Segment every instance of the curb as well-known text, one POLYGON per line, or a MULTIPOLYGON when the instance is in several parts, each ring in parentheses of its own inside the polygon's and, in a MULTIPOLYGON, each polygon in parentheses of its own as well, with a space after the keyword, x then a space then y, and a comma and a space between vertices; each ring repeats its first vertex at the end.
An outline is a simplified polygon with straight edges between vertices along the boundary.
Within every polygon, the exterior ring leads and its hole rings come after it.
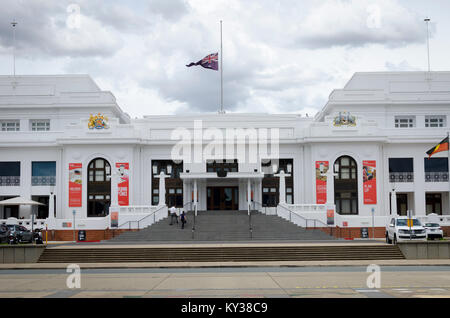
MULTIPOLYGON (((155 263, 83 263, 77 264, 83 269, 123 269, 166 268, 238 268, 277 267, 279 268, 286 267, 354 267, 367 266, 373 264, 380 266, 450 266, 450 260, 415 260, 393 261, 386 260, 382 261, 376 260, 365 260, 363 261, 355 261, 351 262, 345 261, 321 261, 281 262, 213 262, 209 263, 205 262, 177 262, 155 263)), ((0 264, 0 270, 49 269, 66 269, 69 263, 34 263, 32 264, 0 264)))

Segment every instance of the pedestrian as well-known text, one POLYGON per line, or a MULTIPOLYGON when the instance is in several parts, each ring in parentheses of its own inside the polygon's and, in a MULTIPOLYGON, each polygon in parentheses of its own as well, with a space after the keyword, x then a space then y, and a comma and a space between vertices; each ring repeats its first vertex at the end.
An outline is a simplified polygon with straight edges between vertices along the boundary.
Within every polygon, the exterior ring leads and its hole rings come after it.
POLYGON ((187 221, 186 216, 184 211, 183 211, 180 218, 182 224, 181 228, 184 229, 184 226, 187 221))
POLYGON ((175 217, 175 219, 178 224, 178 220, 176 208, 173 206, 169 209, 170 211, 171 220, 169 225, 173 225, 173 220, 175 217))

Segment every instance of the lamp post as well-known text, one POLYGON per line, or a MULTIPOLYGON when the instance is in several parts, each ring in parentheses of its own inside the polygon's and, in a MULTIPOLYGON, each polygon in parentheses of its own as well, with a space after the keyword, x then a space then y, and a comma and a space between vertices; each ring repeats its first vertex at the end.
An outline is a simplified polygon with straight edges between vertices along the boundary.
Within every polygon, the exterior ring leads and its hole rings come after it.
POLYGON ((73 212, 73 241, 76 242, 75 227, 75 222, 76 210, 73 210, 72 214, 73 212))
POLYGON ((396 192, 395 185, 393 182, 392 186, 391 199, 391 215, 397 215, 397 207, 396 192))

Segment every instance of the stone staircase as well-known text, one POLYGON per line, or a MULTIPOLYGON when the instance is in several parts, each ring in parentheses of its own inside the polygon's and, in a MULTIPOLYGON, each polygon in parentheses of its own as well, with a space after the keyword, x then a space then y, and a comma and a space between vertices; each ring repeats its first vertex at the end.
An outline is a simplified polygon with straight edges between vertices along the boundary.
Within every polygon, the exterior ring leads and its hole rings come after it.
POLYGON ((108 241, 111 242, 183 242, 190 241, 197 242, 201 241, 210 242, 245 241, 314 241, 333 240, 333 237, 318 229, 305 229, 298 226, 275 215, 265 215, 258 212, 252 212, 251 222, 252 224, 252 232, 249 231, 249 217, 247 211, 199 211, 195 221, 195 232, 192 231, 194 216, 192 212, 187 213, 187 223, 184 229, 181 229, 181 222, 169 226, 170 218, 166 218, 155 224, 147 228, 134 232, 125 232, 108 241))
POLYGON ((38 263, 68 263, 72 264, 93 263, 129 263, 152 262, 241 262, 276 261, 321 261, 344 260, 382 260, 405 259, 397 245, 371 244, 348 244, 342 243, 329 246, 324 245, 292 246, 238 246, 214 246, 194 247, 190 246, 168 247, 114 247, 108 248, 104 247, 56 248, 47 248, 39 258, 38 263))

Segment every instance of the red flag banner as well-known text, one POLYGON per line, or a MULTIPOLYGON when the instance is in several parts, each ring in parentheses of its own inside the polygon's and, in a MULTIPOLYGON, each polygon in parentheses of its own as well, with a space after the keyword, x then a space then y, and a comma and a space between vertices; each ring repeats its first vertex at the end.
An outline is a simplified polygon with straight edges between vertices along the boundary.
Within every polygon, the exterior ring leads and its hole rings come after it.
POLYGON ((372 160, 371 161, 367 160, 368 161, 363 161, 363 182, 364 200, 364 204, 377 204, 376 178, 376 161, 372 160))
POLYGON ((69 163, 69 207, 81 207, 82 205, 82 163, 69 163))
POLYGON ((323 174, 326 174, 328 170, 329 166, 329 162, 327 161, 316 161, 316 195, 316 203, 319 204, 326 204, 327 200, 327 177, 323 174))
POLYGON ((118 172, 118 185, 117 183, 118 191, 118 204, 121 206, 128 206, 129 204, 129 163, 116 163, 116 167, 118 172))

